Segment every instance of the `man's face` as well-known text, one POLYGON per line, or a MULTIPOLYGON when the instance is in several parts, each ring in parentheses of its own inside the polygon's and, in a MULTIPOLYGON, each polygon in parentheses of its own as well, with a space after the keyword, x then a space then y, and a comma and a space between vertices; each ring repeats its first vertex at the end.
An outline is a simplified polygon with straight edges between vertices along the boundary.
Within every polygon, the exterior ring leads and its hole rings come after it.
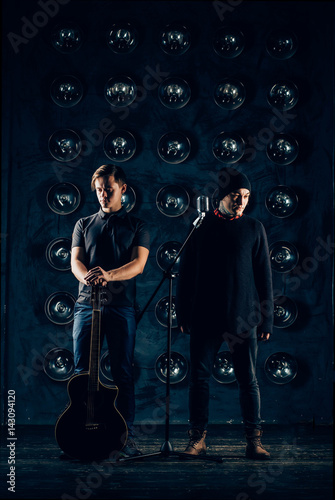
POLYGON ((106 176, 98 177, 95 181, 95 185, 97 197, 103 211, 106 212, 113 212, 119 210, 121 207, 121 199, 122 195, 126 190, 127 186, 124 184, 120 186, 115 180, 113 175, 106 176))
POLYGON ((221 200, 221 202, 225 209, 233 216, 241 216, 248 203, 250 194, 249 189, 242 188, 229 193, 226 197, 221 200))

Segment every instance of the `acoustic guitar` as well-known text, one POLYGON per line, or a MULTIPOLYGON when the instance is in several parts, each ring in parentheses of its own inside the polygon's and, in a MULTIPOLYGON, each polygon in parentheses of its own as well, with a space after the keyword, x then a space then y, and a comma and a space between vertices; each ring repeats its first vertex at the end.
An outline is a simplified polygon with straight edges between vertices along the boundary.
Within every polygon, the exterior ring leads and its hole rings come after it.
POLYGON ((127 426, 122 416, 116 408, 115 404, 119 389, 115 386, 105 386, 99 379, 100 351, 101 307, 103 290, 101 286, 95 284, 92 288, 91 302, 93 310, 92 311, 91 341, 88 373, 75 374, 68 382, 68 393, 70 402, 58 419, 55 428, 55 437, 60 448, 70 457, 83 460, 102 459, 114 457, 123 447, 127 439, 127 426))

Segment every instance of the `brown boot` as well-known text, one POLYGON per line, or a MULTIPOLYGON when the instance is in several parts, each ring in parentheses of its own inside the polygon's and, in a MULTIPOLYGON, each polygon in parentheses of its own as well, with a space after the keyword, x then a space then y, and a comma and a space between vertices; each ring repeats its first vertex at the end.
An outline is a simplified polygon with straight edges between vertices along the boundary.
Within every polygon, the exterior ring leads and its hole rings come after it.
POLYGON ((190 429, 188 432, 189 438, 189 442, 184 452, 184 453, 192 455, 197 455, 206 454, 206 448, 205 439, 207 432, 208 431, 201 431, 197 429, 190 429))
POLYGON ((266 451, 262 445, 261 441, 262 431, 258 429, 253 429, 255 430, 249 432, 246 436, 247 443, 246 450, 246 457, 256 460, 267 460, 271 458, 270 453, 266 451))

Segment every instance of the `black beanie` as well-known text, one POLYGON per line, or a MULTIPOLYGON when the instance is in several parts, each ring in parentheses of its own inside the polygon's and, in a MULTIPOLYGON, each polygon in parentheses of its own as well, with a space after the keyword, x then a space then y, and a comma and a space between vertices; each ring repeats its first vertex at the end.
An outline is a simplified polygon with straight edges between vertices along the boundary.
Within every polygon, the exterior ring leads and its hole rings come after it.
POLYGON ((232 168, 224 168, 219 171, 218 176, 218 186, 219 190, 218 193, 217 198, 221 200, 230 193, 237 190, 242 188, 247 189, 251 192, 251 185, 246 175, 232 168))

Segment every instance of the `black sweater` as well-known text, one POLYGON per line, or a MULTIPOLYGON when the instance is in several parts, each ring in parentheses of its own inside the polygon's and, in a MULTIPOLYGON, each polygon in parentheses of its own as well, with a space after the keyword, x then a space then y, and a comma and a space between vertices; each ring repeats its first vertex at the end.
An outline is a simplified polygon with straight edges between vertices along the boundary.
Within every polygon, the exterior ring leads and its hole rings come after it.
POLYGON ((187 244, 181 257, 180 271, 177 290, 177 317, 179 325, 191 329, 195 325, 206 325, 206 330, 215 329, 219 335, 227 331, 232 334, 245 332, 257 325, 260 332, 272 333, 273 319, 273 305, 272 278, 267 239, 264 227, 260 221, 245 215, 232 221, 223 219, 209 212, 199 228, 195 230, 187 244))

